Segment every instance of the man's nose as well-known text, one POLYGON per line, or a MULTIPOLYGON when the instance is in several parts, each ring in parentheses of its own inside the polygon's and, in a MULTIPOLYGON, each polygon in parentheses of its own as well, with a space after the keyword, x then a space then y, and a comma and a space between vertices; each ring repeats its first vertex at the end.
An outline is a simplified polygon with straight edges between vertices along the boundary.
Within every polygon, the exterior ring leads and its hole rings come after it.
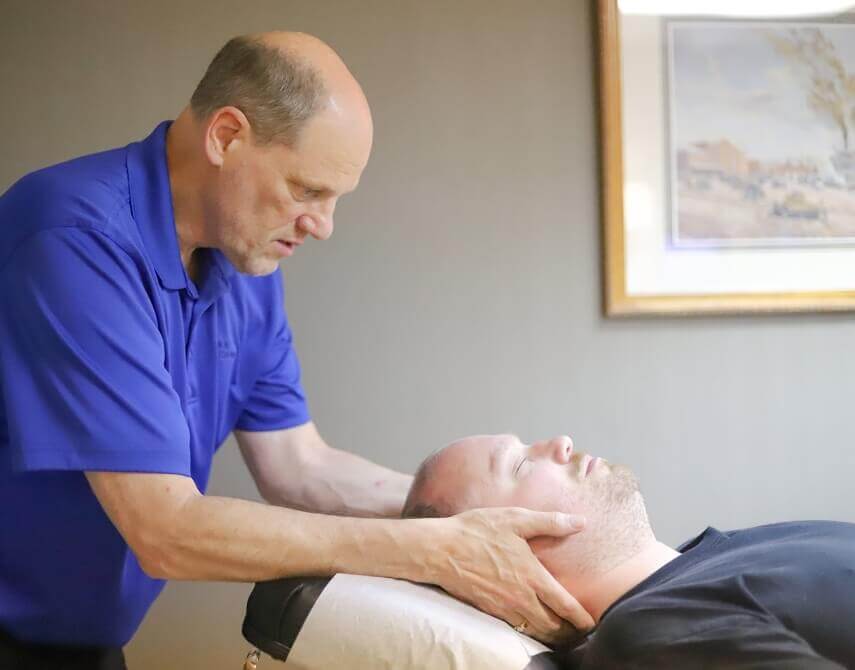
POLYGON ((299 230, 321 241, 329 239, 333 232, 334 225, 332 212, 327 213, 320 213, 312 215, 303 215, 298 218, 297 222, 297 226, 299 230))
POLYGON ((536 455, 545 458, 549 458, 561 464, 565 464, 569 462, 573 452, 573 441, 568 435, 560 435, 548 440, 533 445, 532 449, 536 455))

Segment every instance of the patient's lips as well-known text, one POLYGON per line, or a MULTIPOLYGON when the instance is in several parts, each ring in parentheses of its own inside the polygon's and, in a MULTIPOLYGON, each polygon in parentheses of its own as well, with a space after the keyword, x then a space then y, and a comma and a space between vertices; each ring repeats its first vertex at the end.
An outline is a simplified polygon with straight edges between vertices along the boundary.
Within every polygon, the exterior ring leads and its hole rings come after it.
POLYGON ((572 476, 579 479, 583 479, 592 473, 596 467, 601 464, 602 459, 583 452, 577 452, 570 463, 571 467, 570 472, 572 476))
POLYGON ((589 455, 589 459, 586 465, 585 470, 585 476, 588 476, 596 467, 599 463, 600 459, 597 457, 590 457, 589 455))

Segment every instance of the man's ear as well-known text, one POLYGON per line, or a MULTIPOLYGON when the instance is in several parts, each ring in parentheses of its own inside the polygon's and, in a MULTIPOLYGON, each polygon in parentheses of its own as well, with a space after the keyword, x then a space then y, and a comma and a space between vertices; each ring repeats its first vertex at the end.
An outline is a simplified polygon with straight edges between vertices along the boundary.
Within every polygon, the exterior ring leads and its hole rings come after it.
POLYGON ((236 148, 240 145, 250 143, 252 139, 252 130, 248 119, 240 109, 232 106, 226 106, 215 111, 207 121, 205 136, 205 154, 209 162, 216 167, 222 166, 227 152, 236 148))

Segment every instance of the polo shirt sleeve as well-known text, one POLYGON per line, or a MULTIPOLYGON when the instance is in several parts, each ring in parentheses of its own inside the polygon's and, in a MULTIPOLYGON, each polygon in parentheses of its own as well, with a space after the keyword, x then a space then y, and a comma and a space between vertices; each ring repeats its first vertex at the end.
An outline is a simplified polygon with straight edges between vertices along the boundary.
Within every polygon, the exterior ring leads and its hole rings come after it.
POLYGON ((93 470, 190 474, 189 430, 164 362, 165 352, 153 305, 143 280, 143 269, 118 244, 100 232, 78 227, 59 227, 36 232, 20 245, 0 272, 0 379, 13 465, 18 470, 93 470))
POLYGON ((258 375, 235 425, 235 429, 247 431, 266 431, 292 428, 306 423, 311 419, 302 385, 300 365, 293 343, 293 337, 284 308, 284 293, 281 270, 265 278, 269 292, 266 302, 266 324, 258 330, 264 333, 264 341, 258 345, 256 350, 262 352, 258 375))

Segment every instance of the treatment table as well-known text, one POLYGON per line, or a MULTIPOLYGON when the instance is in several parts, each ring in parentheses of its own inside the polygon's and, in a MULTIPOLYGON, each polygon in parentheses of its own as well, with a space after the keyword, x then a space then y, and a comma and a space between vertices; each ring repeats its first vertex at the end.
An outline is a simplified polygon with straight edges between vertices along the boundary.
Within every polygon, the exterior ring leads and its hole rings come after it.
POLYGON ((245 668, 264 670, 261 652, 281 662, 269 661, 270 669, 297 670, 559 670, 557 655, 541 643, 515 631, 505 623, 450 596, 439 588, 386 578, 340 574, 330 578, 291 578, 258 583, 249 597, 242 631, 245 638, 257 648, 247 658, 245 668))

